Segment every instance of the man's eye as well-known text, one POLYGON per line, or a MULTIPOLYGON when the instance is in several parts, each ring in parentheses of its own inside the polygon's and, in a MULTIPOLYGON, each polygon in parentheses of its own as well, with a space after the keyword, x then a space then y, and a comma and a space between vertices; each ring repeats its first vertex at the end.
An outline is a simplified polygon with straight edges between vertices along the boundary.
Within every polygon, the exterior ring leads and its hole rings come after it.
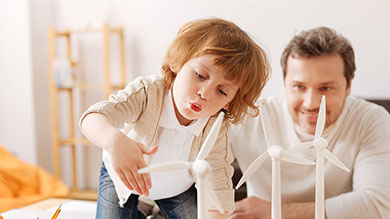
POLYGON ((294 87, 295 89, 300 90, 304 89, 304 86, 300 85, 294 85, 294 87))
POLYGON ((201 79, 207 79, 205 77, 197 72, 195 72, 196 76, 201 79))
POLYGON ((328 87, 321 87, 321 91, 329 91, 331 89, 328 87))
POLYGON ((226 96, 228 95, 222 90, 223 89, 218 88, 217 87, 218 92, 223 95, 226 96))

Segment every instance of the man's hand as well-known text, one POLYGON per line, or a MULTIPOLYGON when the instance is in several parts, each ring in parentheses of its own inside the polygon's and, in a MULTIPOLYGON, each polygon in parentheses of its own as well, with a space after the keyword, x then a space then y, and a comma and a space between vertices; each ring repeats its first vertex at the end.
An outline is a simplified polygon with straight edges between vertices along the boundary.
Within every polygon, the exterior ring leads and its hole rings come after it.
POLYGON ((120 178, 123 183, 131 190, 135 190, 140 195, 149 195, 149 190, 151 187, 151 183, 150 174, 139 174, 138 170, 147 166, 143 156, 145 154, 153 154, 157 151, 158 147, 157 146, 149 147, 144 146, 144 145, 129 138, 121 132, 116 132, 112 137, 111 146, 109 151, 111 157, 113 168, 120 178))
POLYGON ((235 203, 235 210, 230 213, 228 218, 231 219, 267 219, 271 218, 271 203, 267 201, 265 201, 256 197, 249 197, 235 203))
POLYGON ((228 212, 226 211, 225 210, 223 214, 222 215, 219 211, 215 210, 208 210, 208 213, 207 218, 212 219, 224 219, 228 218, 228 212))
MULTIPOLYGON (((244 219, 267 219, 271 218, 271 203, 263 200, 256 197, 249 197, 235 203, 235 210, 229 214, 229 219, 239 219, 237 218, 244 219)), ((282 205, 282 214, 283 218, 288 219, 290 218, 295 219, 307 219, 315 217, 315 206, 314 202, 303 202, 299 203, 286 203, 282 205)))

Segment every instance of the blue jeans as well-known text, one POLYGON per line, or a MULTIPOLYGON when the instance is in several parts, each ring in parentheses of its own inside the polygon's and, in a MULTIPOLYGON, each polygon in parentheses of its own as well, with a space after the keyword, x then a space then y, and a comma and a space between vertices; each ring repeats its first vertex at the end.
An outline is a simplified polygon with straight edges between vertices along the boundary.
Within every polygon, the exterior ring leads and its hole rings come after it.
MULTIPOLYGON (((131 194, 123 208, 119 206, 119 200, 116 193, 113 182, 108 173, 103 162, 102 163, 99 180, 99 188, 97 206, 96 219, 137 219, 141 218, 144 219, 145 217, 138 209, 138 195, 131 194)), ((165 218, 180 219, 178 218, 188 219, 197 218, 197 195, 195 186, 193 185, 186 191, 176 196, 170 198, 155 200, 160 209, 161 212, 165 218)))

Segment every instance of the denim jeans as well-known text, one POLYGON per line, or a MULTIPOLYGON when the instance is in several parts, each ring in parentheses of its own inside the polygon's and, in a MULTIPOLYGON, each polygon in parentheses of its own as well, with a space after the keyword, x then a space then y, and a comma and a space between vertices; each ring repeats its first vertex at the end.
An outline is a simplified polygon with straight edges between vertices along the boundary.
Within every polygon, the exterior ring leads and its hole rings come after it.
MULTIPOLYGON (((97 206, 96 219, 145 219, 145 217, 138 209, 138 195, 132 194, 124 205, 123 208, 119 206, 119 200, 116 193, 113 182, 108 173, 103 162, 102 163, 99 180, 99 188, 97 206)), ((186 191, 176 196, 170 198, 155 200, 160 209, 161 212, 165 218, 180 219, 188 219, 197 218, 197 195, 195 186, 193 185, 186 191)))

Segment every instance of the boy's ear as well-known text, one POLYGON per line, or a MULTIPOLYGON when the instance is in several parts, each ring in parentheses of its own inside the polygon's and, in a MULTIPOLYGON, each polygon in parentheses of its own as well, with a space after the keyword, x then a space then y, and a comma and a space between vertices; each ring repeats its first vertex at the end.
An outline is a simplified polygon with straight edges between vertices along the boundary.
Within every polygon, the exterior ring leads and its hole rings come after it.
POLYGON ((224 110, 228 111, 228 110, 230 106, 230 102, 226 104, 223 108, 224 110))

